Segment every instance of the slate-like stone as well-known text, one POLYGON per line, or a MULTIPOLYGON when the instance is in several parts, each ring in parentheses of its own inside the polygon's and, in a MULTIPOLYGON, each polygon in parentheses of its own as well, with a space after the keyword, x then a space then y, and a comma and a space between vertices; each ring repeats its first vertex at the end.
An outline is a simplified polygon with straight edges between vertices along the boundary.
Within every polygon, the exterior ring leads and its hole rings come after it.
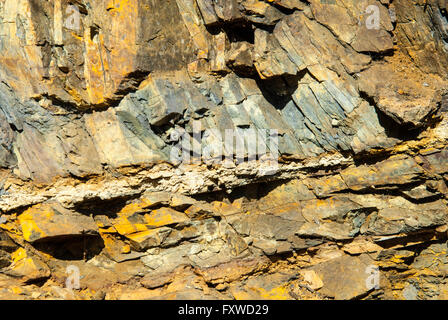
POLYGON ((38 240, 67 237, 73 236, 92 235, 98 234, 98 229, 96 224, 92 218, 75 212, 70 211, 64 208, 60 204, 54 203, 48 203, 34 206, 23 212, 18 218, 22 231, 24 239, 29 242, 34 242, 38 240))

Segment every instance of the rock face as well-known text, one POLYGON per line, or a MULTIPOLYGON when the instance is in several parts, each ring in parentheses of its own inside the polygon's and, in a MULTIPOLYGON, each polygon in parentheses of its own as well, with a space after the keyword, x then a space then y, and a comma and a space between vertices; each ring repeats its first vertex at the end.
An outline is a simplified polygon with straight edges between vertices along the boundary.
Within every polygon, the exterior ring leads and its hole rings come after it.
POLYGON ((448 299, 446 275, 448 216, 448 8, 445 1, 369 0, 130 0, 72 1, 0 0, 0 299, 448 299))

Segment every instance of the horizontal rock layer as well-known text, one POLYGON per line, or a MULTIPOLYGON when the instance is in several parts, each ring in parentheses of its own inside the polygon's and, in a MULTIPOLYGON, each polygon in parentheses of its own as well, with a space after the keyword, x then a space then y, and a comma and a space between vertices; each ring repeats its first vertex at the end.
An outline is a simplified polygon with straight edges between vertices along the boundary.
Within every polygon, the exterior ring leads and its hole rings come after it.
POLYGON ((445 299, 448 176, 447 67, 447 7, 443 1, 369 0, 236 0, 98 1, 94 2, 57 0, 48 2, 0 0, 0 238, 0 297, 23 299, 428 299, 445 299), (261 147, 279 162, 274 171, 250 149, 253 131, 269 135, 261 147), (79 285, 73 290, 67 287, 70 270, 80 274, 79 285), (227 145, 224 138, 231 132, 236 138, 235 145, 227 145), (213 161, 225 157, 228 162, 208 161, 206 151, 213 150, 213 161))

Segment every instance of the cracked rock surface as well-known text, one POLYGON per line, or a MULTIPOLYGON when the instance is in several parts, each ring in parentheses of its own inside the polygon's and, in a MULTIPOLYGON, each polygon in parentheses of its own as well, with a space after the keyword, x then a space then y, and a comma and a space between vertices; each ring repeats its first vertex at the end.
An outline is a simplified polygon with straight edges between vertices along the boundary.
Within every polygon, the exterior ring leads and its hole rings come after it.
POLYGON ((134 0, 68 1, 0 0, 0 299, 448 299, 448 244, 448 3, 440 0, 168 0, 164 1, 134 0), (248 144, 253 130, 276 133, 277 142, 264 145, 279 161, 275 171, 266 173, 261 159, 254 159, 248 144), (179 161, 179 134, 188 142, 187 152, 191 161, 179 161), (215 155, 231 161, 210 163, 200 150, 219 150, 215 155), (230 131, 235 133, 236 148, 229 147, 222 138, 230 131), (77 286, 68 288, 72 270, 79 275, 77 286))

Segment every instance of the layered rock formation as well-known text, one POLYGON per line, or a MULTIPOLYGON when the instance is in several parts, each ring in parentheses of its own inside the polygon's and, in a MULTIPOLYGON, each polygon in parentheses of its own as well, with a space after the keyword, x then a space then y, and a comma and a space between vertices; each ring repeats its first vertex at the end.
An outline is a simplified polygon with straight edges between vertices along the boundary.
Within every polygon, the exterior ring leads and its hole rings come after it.
POLYGON ((0 0, 0 280, 0 297, 10 299, 434 299, 448 299, 447 263, 448 129, 448 3, 438 0, 168 0, 164 1, 134 0, 69 1, 0 0), (260 170, 265 164, 248 150, 253 129, 270 134, 263 148, 278 162, 274 170, 260 170), (232 131, 237 142, 229 148, 222 137, 232 131), (179 148, 180 134, 188 143, 179 148))

